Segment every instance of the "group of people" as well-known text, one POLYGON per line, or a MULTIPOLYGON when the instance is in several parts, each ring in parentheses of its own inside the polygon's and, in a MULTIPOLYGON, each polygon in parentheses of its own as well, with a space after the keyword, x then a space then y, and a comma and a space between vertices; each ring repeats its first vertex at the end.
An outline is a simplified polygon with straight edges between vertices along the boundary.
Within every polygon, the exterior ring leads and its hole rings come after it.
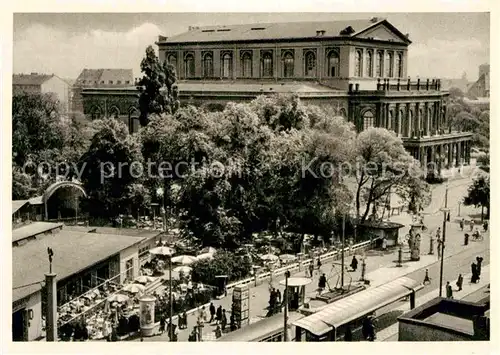
MULTIPOLYGON (((476 283, 480 280, 481 268, 484 257, 476 257, 476 261, 471 264, 472 277, 471 278, 471 283, 476 283)), ((449 280, 446 285, 446 297, 450 299, 454 298, 453 297, 453 290, 449 280)), ((457 279, 456 284, 458 291, 461 291, 463 286, 463 277, 460 273, 457 279)), ((428 276, 428 271, 426 268, 426 275, 424 281, 424 285, 428 279, 429 284, 430 280, 428 276)))
MULTIPOLYGON (((309 265, 308 269, 309 271, 309 275, 307 275, 311 278, 313 278, 315 266, 314 268, 314 261, 312 261, 309 265)), ((317 267, 318 273, 320 272, 322 265, 322 263, 319 257, 318 256, 317 263, 317 267)))

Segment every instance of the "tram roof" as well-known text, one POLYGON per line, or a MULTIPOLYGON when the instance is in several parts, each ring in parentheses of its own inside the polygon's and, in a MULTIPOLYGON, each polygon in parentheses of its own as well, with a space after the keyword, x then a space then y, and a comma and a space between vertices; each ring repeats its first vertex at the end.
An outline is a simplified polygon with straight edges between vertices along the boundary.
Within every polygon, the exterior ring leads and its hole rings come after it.
MULTIPOLYGON (((217 339, 217 341, 230 342, 254 342, 280 330, 283 330, 283 314, 278 314, 250 324, 217 339)), ((305 316, 298 312, 290 312, 288 315, 290 324, 291 323, 303 317, 305 316)))
POLYGON ((335 328, 371 313, 404 297, 410 294, 413 290, 417 291, 423 287, 421 283, 407 277, 402 277, 389 283, 370 289, 365 290, 335 302, 323 308, 319 311, 307 317, 298 320, 292 323, 294 325, 310 332, 317 336, 323 335, 335 328))

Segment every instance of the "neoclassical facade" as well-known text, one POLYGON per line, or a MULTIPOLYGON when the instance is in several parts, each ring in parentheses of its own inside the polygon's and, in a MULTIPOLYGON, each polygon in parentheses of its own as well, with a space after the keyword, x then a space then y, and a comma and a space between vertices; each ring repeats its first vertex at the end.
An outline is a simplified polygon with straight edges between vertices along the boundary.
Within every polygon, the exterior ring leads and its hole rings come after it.
MULTIPOLYGON (((208 105, 216 109, 231 101, 242 102, 251 100, 258 96, 279 93, 298 95, 304 103, 330 106, 355 125, 358 131, 374 126, 392 130, 401 137, 406 148, 423 164, 433 162, 438 170, 470 162, 471 132, 452 132, 446 117, 446 101, 448 93, 442 90, 439 79, 409 79, 407 75, 409 35, 402 33, 385 19, 373 18, 367 20, 257 24, 201 27, 190 27, 188 31, 169 38, 160 35, 157 43, 160 60, 169 62, 177 71, 181 104, 208 105)), ((83 91, 85 113, 91 118, 106 116, 124 119, 133 132, 138 128, 137 89, 133 87, 117 89, 89 88, 83 91)))

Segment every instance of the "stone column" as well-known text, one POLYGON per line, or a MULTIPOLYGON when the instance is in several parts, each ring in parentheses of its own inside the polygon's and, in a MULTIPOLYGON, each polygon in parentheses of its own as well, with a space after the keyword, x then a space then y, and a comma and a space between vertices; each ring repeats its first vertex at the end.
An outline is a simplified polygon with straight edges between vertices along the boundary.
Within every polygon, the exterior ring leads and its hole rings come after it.
POLYGON ((385 112, 384 108, 385 104, 383 103, 377 103, 376 108, 376 119, 375 126, 381 128, 383 127, 384 116, 385 112))
POLYGON ((57 342, 57 288, 56 286, 57 282, 55 273, 46 273, 45 276, 45 289, 47 293, 47 306, 46 310, 47 314, 45 315, 46 319, 46 340, 49 342, 57 342))
POLYGON ((443 153, 443 145, 439 145, 438 147, 437 145, 438 150, 437 167, 438 174, 441 174, 441 169, 443 153))
POLYGON ((456 147, 456 153, 455 162, 455 166, 459 166, 460 164, 460 143, 455 143, 456 147))
POLYGON ((407 122, 407 132, 405 132, 406 136, 410 138, 411 138, 412 124, 410 117, 410 104, 408 103, 406 104, 407 108, 406 112, 407 122))
POLYGON ((471 151, 471 141, 467 141, 467 164, 470 165, 471 151))
POLYGON ((401 119, 399 111, 400 109, 400 105, 399 102, 396 106, 395 110, 396 118, 395 116, 396 124, 395 131, 398 137, 401 135, 401 119))
POLYGON ((451 169, 453 166, 453 144, 451 143, 449 143, 447 144, 448 148, 448 159, 446 163, 446 167, 447 169, 451 169))
POLYGON ((424 125, 424 135, 430 135, 429 132, 429 120, 431 120, 431 117, 429 117, 429 104, 427 101, 424 106, 424 118, 425 116, 424 125))

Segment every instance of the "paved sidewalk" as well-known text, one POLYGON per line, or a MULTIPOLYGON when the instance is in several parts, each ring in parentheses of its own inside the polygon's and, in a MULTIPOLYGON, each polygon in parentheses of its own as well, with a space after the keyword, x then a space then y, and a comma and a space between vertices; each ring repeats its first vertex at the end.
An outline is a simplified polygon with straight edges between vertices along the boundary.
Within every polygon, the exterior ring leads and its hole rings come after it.
MULTIPOLYGON (((450 283, 453 288, 453 295, 454 299, 462 299, 484 287, 490 282, 490 265, 482 266, 481 275, 481 282, 474 284, 470 283, 471 274, 464 275, 464 281, 461 292, 456 289, 456 280, 450 283)), ((397 321, 396 323, 388 327, 377 332, 377 337, 376 341, 384 341, 398 334, 399 324, 397 321)), ((416 298, 416 307, 417 307, 439 296, 438 290, 433 290, 416 298)), ((402 305, 394 309, 394 311, 400 311, 407 312, 411 310, 408 302, 406 302, 402 305)), ((446 296, 446 285, 443 285, 442 294, 446 296)))

